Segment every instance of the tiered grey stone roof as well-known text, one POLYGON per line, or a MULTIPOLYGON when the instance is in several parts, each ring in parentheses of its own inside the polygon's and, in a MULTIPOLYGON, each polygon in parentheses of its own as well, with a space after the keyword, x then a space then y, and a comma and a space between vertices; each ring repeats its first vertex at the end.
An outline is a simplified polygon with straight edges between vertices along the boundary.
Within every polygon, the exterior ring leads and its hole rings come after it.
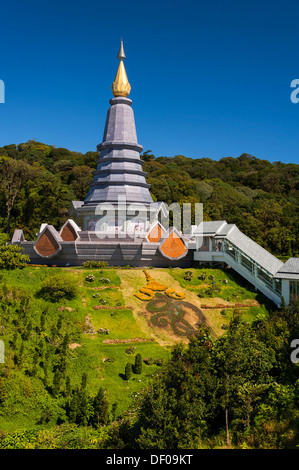
POLYGON ((291 259, 287 260, 285 264, 279 269, 275 275, 275 278, 287 279, 292 280, 299 280, 299 258, 289 258, 291 259))
POLYGON ((140 158, 140 153, 143 148, 138 144, 133 110, 131 106, 132 102, 129 98, 121 97, 117 97, 110 100, 111 106, 108 111, 106 121, 103 139, 102 143, 97 147, 100 152, 100 156, 97 168, 87 196, 84 201, 84 205, 104 203, 117 203, 120 196, 125 198, 128 203, 136 202, 148 205, 153 202, 152 198, 149 191, 150 185, 146 183, 145 177, 146 175, 142 168, 144 163, 140 158))

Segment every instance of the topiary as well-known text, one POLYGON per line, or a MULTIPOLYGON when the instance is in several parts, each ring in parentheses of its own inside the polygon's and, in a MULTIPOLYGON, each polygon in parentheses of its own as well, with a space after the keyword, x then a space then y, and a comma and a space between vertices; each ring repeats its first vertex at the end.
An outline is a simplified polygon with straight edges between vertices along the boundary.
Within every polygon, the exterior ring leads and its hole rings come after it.
POLYGON ((141 374, 142 370, 142 361, 141 354, 138 353, 135 357, 135 361, 134 372, 136 374, 141 374))
POLYGON ((128 380, 131 378, 132 372, 132 365, 131 363, 127 363, 125 369, 125 379, 128 380))

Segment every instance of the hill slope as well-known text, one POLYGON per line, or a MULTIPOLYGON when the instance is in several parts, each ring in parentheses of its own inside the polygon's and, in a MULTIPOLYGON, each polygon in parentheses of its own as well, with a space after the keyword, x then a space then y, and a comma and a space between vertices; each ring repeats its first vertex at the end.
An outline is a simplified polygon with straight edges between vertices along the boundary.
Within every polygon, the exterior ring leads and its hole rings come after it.
MULTIPOLYGON (((243 153, 239 158, 226 157, 217 161, 207 158, 193 159, 182 156, 156 158, 148 151, 141 156, 145 162, 144 169, 148 173, 147 180, 151 185, 151 192, 155 200, 163 201, 169 204, 173 202, 203 202, 205 220, 215 220, 226 219, 228 223, 234 223, 247 235, 277 256, 297 256, 299 243, 299 165, 278 162, 272 163, 243 153)), ((99 153, 95 152, 79 153, 33 141, 29 141, 18 145, 8 145, 0 148, 0 230, 5 231, 8 225, 7 200, 12 201, 12 195, 5 186, 8 175, 7 159, 13 159, 11 167, 15 167, 14 161, 28 162, 26 177, 16 192, 16 197, 10 211, 10 236, 15 228, 22 228, 27 237, 35 238, 41 223, 46 222, 60 228, 66 220, 71 201, 85 199, 99 153)))

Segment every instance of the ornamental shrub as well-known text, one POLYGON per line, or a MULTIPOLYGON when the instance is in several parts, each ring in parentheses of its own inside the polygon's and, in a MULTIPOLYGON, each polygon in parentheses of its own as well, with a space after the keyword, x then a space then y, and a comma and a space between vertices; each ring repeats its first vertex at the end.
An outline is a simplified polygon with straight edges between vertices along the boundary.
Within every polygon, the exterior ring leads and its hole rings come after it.
POLYGON ((142 361, 141 354, 138 353, 135 357, 134 373, 137 374, 141 374, 142 370, 142 361))
POLYGON ((111 282, 109 278, 103 278, 103 277, 99 279, 99 282, 101 282, 105 284, 109 284, 111 282))
POLYGON ((65 277, 59 274, 58 275, 50 276, 45 279, 41 284, 41 288, 38 294, 43 298, 51 302, 56 302, 62 299, 70 300, 76 296, 78 292, 77 286, 75 282, 72 278, 65 277))
POLYGON ((103 261, 87 260, 89 261, 85 261, 82 265, 83 268, 88 269, 107 268, 108 266, 108 262, 104 261, 103 261))
POLYGON ((6 245, 8 246, 2 245, 4 246, 0 246, 0 269, 10 269, 8 270, 19 268, 24 268, 29 262, 30 264, 30 259, 27 255, 23 255, 20 251, 24 250, 16 245, 6 245))
POLYGON ((128 380, 131 378, 132 372, 132 365, 131 363, 127 363, 125 369, 125 379, 128 380))
POLYGON ((186 271, 184 276, 184 280, 186 280, 191 281, 193 276, 193 273, 190 271, 186 271))

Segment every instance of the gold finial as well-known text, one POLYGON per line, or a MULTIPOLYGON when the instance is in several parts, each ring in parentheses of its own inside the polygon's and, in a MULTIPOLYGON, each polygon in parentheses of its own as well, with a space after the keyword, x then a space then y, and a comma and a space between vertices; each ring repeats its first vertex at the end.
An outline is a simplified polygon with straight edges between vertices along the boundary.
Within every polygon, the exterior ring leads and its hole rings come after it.
POLYGON ((115 79, 112 85, 112 90, 114 97, 121 96, 127 97, 131 91, 131 87, 129 82, 127 76, 123 61, 126 57, 124 51, 123 45, 123 41, 121 39, 120 50, 119 48, 118 58, 120 61, 118 69, 116 74, 115 79))

